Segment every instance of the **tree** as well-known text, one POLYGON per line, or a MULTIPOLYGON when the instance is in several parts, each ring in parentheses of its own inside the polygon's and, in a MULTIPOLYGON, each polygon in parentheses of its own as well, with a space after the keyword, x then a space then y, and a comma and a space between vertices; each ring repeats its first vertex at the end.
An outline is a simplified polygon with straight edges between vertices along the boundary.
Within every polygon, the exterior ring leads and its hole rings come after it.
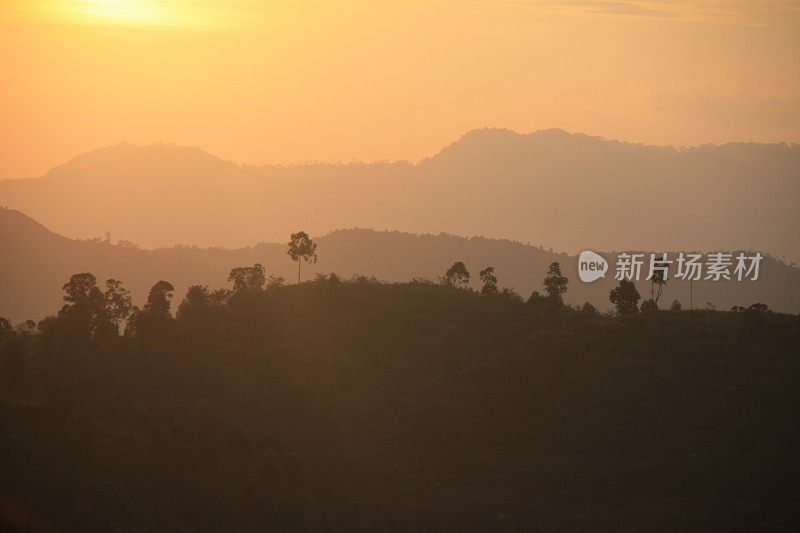
POLYGON ((563 276, 558 262, 552 262, 549 266, 544 282, 545 292, 547 297, 551 302, 559 307, 563 305, 563 296, 567 290, 568 278, 563 276))
POLYGON ((650 279, 651 283, 650 290, 650 299, 648 299, 654 303, 656 309, 658 308, 657 304, 662 294, 664 286, 667 283, 666 278, 666 272, 669 264, 661 260, 654 260, 653 271, 650 279))
POLYGON ((659 310, 658 309, 657 301, 651 298, 643 301, 640 308, 641 312, 650 312, 659 310))
POLYGON ((79 273, 71 276, 69 281, 62 287, 66 294, 62 299, 72 305, 80 304, 86 302, 90 299, 90 295, 93 289, 96 288, 96 277, 90 273, 79 273))
POLYGON ((748 326, 763 326, 766 321, 766 315, 771 312, 768 306, 762 303, 754 303, 746 308, 742 313, 744 324, 748 326))
POLYGON ((444 283, 447 285, 460 288, 465 288, 468 286, 470 279, 470 275, 463 262, 460 261, 455 263, 447 270, 443 279, 444 283))
POLYGON ((66 303, 59 312, 59 318, 65 320, 71 329, 77 332, 81 337, 90 338, 101 332, 110 334, 113 324, 106 306, 105 296, 96 285, 96 277, 90 273, 81 273, 72 275, 67 283, 62 287, 66 294, 63 298, 66 303))
MULTIPOLYGON (((126 337, 135 337, 137 333, 136 328, 137 321, 141 312, 140 307, 133 305, 130 313, 125 323, 125 327, 122 334, 126 337)), ((41 328, 41 322, 40 325, 41 328)))
POLYGON ((267 280, 266 289, 275 289, 283 286, 285 282, 284 278, 280 276, 270 275, 267 280))
POLYGON ((119 332, 120 326, 131 313, 133 306, 132 299, 130 295, 130 291, 122 287, 122 282, 109 278, 106 282, 106 291, 104 295, 105 304, 111 321, 119 332))
POLYGON ((298 283, 300 283, 301 265, 301 260, 310 263, 317 263, 316 247, 317 246, 304 231, 291 234, 290 240, 288 244, 289 248, 288 253, 293 261, 298 262, 298 283))
POLYGON ((21 323, 16 326, 16 330, 20 333, 29 335, 33 335, 37 333, 36 324, 31 318, 21 323))
POLYGON ((528 299, 527 304, 532 308, 538 312, 552 310, 552 304, 550 300, 546 297, 540 294, 538 291, 534 290, 528 299))
POLYGON ((513 288, 504 287, 499 294, 502 298, 519 302, 522 302, 523 300, 519 293, 513 288))
POLYGON ((676 298, 671 305, 670 310, 673 311, 678 311, 682 310, 682 305, 676 298))
POLYGON ((148 295, 147 301, 143 309, 135 314, 135 319, 132 327, 126 328, 126 335, 135 333, 138 337, 149 338, 164 337, 168 332, 173 320, 170 311, 170 302, 174 288, 169 282, 161 280, 152 287, 148 295))
POLYGON ((193 285, 188 288, 185 298, 179 306, 175 317, 180 320, 194 319, 202 317, 211 306, 211 297, 207 286, 197 285, 193 285))
POLYGON ((209 301, 212 306, 221 306, 227 303, 230 296, 230 290, 223 288, 222 288, 211 291, 209 294, 209 301))
POLYGON ((238 267, 231 270, 229 275, 228 282, 234 282, 233 293, 240 294, 257 291, 263 288, 266 279, 264 266, 257 262, 253 267, 238 267))
POLYGON ((641 298, 633 282, 624 279, 619 281, 619 286, 610 291, 609 298, 612 304, 614 304, 619 314, 623 315, 634 314, 638 311, 638 302, 641 298))
POLYGON ((151 313, 155 316, 166 317, 170 317, 170 302, 174 288, 172 284, 163 280, 159 280, 151 289, 148 295, 147 301, 144 307, 144 311, 151 313))
POLYGON ((0 317, 0 341, 9 337, 15 334, 15 331, 11 323, 8 319, 4 317, 0 317))
POLYGON ((483 284, 481 291, 484 295, 497 294, 498 290, 497 285, 497 278, 494 274, 495 270, 493 266, 488 266, 478 273, 483 284))

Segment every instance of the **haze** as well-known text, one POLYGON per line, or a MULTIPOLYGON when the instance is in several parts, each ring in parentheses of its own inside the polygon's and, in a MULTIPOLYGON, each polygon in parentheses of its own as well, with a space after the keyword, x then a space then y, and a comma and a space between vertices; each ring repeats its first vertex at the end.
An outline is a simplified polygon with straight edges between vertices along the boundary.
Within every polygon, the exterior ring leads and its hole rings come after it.
POLYGON ((800 140, 800 29, 797 4, 790 2, 729 3, 711 1, 677 4, 669 2, 383 1, 294 1, 246 2, 13 0, 0 4, 0 178, 36 176, 82 152, 121 141, 168 142, 194 146, 241 163, 418 159, 431 155, 472 128, 500 126, 524 133, 551 127, 649 144, 691 145, 731 141, 794 142, 800 140))

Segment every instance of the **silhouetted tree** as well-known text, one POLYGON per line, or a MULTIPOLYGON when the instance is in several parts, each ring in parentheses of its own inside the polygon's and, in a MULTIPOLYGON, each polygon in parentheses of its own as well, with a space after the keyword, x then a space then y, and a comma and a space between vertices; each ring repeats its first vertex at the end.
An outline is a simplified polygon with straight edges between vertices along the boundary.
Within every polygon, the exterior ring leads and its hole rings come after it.
POLYGON ((754 303, 746 308, 742 313, 744 324, 748 326, 762 326, 766 321, 766 314, 771 312, 768 306, 762 303, 754 303))
POLYGON ((304 231, 295 233, 291 234, 290 240, 288 244, 289 248, 288 253, 293 261, 297 261, 298 265, 298 283, 300 283, 301 264, 301 260, 310 263, 317 263, 316 247, 317 246, 304 231))
POLYGON ((549 306, 550 303, 548 299, 537 291, 535 289, 530 296, 527 301, 528 304, 537 309, 540 309, 544 307, 549 306))
POLYGON ((105 333, 111 333, 113 323, 107 309, 104 295, 96 285, 96 277, 90 273, 73 274, 63 288, 66 293, 63 299, 68 303, 63 306, 59 313, 59 318, 65 320, 69 326, 81 336, 85 338, 90 338, 105 333))
POLYGON ((619 314, 624 315, 637 313, 638 309, 638 302, 641 298, 633 282, 624 279, 619 281, 619 286, 610 291, 609 298, 612 304, 614 304, 619 314))
POLYGON ((549 266, 544 282, 545 292, 548 299, 554 304, 558 306, 563 305, 563 296, 567 290, 568 278, 563 276, 558 262, 552 262, 549 266))
POLYGON ((640 308, 641 312, 648 312, 657 311, 658 307, 657 302, 651 298, 643 301, 640 308))
POLYGON ((209 295, 210 302, 212 306, 219 306, 223 305, 227 302, 229 298, 231 293, 228 289, 220 288, 210 292, 209 295))
POLYGON ((586 301, 581 308, 582 312, 590 315, 594 315, 597 314, 597 310, 595 306, 589 302, 587 301, 586 301))
POLYGON ((270 275, 267 280, 266 285, 266 289, 272 289, 277 288, 283 286, 285 282, 284 278, 280 276, 270 275))
POLYGON ((96 288, 96 277, 90 273, 81 273, 79 274, 73 274, 68 282, 62 287, 66 294, 63 298, 63 300, 73 305, 77 303, 88 301, 92 289, 96 288))
POLYGON ((496 294, 498 292, 497 283, 497 278, 494 274, 495 270, 493 266, 488 266, 478 273, 483 284, 481 291, 484 295, 492 294, 496 294))
POLYGON ((36 326, 36 322, 31 319, 29 319, 17 325, 16 330, 21 333, 28 334, 37 334, 36 326))
POLYGON ((233 293, 238 294, 242 294, 248 292, 254 292, 262 289, 266 280, 264 267, 260 263, 256 263, 253 267, 238 267, 231 270, 229 275, 228 282, 234 282, 233 293))
POLYGON ((122 282, 109 278, 106 282, 106 291, 104 295, 105 304, 111 321, 118 332, 120 326, 128 317, 133 307, 132 299, 130 295, 130 291, 122 287, 122 282))
POLYGON ((671 305, 670 310, 673 311, 678 311, 682 310, 682 305, 676 298, 671 305))
POLYGON ((460 261, 455 263, 447 270, 443 279, 444 283, 454 287, 465 288, 469 285, 470 275, 463 262, 460 261))
POLYGON ((137 319, 141 311, 137 305, 133 305, 131 309, 130 313, 125 323, 125 329, 124 327, 123 335, 127 337, 136 337, 136 325, 137 319))
POLYGON ((519 293, 513 288, 504 287, 499 293, 500 296, 507 299, 515 301, 522 302, 523 300, 519 293))
POLYGON ((174 289, 172 284, 164 280, 160 280, 151 288, 143 311, 152 313, 157 316, 169 317, 170 303, 174 289))
POLYGON ((168 331, 172 321, 172 317, 170 313, 170 302, 174 288, 169 282, 161 280, 152 287, 148 295, 147 301, 142 311, 138 312, 135 321, 135 332, 137 336, 148 338, 160 337, 165 335, 168 331))
POLYGON ((8 319, 4 317, 0 317, 0 340, 6 339, 15 333, 15 331, 11 323, 8 319))
MULTIPOLYGON (((662 294, 664 286, 667 283, 664 269, 669 264, 659 260, 654 260, 654 269, 650 281, 650 297, 649 301, 652 301, 652 304, 648 304, 648 310, 654 310, 658 309, 658 302, 662 294)), ((644 306, 648 301, 645 301, 642 306, 644 306)))
POLYGON ((189 320, 203 317, 208 311, 211 305, 211 295, 208 290, 208 286, 197 285, 193 285, 188 288, 185 298, 179 306, 176 314, 176 318, 182 320, 189 320))

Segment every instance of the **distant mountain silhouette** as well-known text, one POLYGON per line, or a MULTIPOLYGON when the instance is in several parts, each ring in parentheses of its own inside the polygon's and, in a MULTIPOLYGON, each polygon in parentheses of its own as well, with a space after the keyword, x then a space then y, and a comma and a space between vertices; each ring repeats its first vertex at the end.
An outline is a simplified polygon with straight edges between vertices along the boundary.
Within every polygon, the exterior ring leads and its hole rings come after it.
POLYGON ((583 249, 755 249, 800 260, 800 145, 739 143, 684 148, 644 146, 550 129, 523 135, 504 129, 473 130, 432 157, 417 163, 395 162, 246 167, 224 161, 195 148, 166 145, 135 146, 125 143, 84 154, 38 178, 0 181, 0 205, 23 211, 63 235, 78 238, 94 237, 109 230, 115 238, 131 240, 147 247, 184 243, 211 246, 237 247, 260 241, 281 241, 298 227, 318 236, 337 228, 357 226, 419 232, 487 235, 552 246, 575 253, 583 249))
MULTIPOLYGON (((226 282, 230 268, 262 262, 268 273, 295 280, 296 264, 286 255, 286 244, 266 243, 239 249, 203 248, 182 246, 150 250, 110 243, 73 240, 57 235, 27 216, 15 210, 0 209, 0 316, 10 317, 16 323, 29 318, 37 320, 58 310, 62 304, 62 286, 72 273, 93 272, 101 283, 108 278, 120 279, 132 291, 136 302, 142 304, 150 287, 161 278, 174 283, 176 303, 182 300, 189 284, 208 284, 213 288, 231 286, 226 282)), ((608 292, 614 284, 612 271, 607 279, 584 285, 577 277, 577 257, 550 252, 517 242, 476 237, 466 238, 449 235, 424 235, 362 229, 337 230, 317 238, 319 263, 303 267, 303 279, 309 279, 316 273, 335 272, 344 277, 360 274, 371 275, 386 281, 407 281, 415 277, 426 277, 435 281, 454 261, 463 261, 472 274, 474 288, 479 288, 478 271, 489 264, 495 266, 500 286, 516 288, 526 299, 534 289, 540 291, 547 264, 560 260, 565 274, 570 280, 566 301, 577 305, 589 300, 600 309, 609 309, 608 292)), ((800 270, 769 258, 762 264, 760 281, 754 282, 698 282, 694 284, 694 307, 704 307, 710 300, 719 310, 762 301, 777 311, 800 312, 800 270)), ((689 308, 689 282, 669 280, 661 304, 667 306, 676 298, 689 308)), ((645 297, 648 285, 641 281, 639 291, 645 297)))

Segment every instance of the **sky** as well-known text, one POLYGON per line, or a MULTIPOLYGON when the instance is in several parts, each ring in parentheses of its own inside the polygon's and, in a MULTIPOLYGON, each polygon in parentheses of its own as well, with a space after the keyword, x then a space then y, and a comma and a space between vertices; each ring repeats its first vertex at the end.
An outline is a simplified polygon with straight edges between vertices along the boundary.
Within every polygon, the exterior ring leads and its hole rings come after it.
POLYGON ((82 152, 124 141, 139 143, 168 142, 196 146, 231 161, 250 164, 418 159, 432 155, 470 129, 498 126, 524 132, 553 128, 648 144, 693 145, 733 141, 800 142, 800 1, 749 2, 652 2, 484 0, 262 1, 212 0, 0 0, 0 178, 36 176, 82 152))

